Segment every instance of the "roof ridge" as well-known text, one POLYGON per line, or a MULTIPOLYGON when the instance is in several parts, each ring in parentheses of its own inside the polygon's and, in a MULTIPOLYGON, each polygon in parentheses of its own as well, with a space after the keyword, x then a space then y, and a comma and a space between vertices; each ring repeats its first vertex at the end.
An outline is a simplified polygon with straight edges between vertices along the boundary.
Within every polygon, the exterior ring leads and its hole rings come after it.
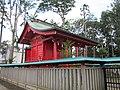
POLYGON ((44 24, 46 24, 50 26, 55 28, 59 28, 63 30, 65 30, 65 28, 59 26, 45 21, 44 19, 44 21, 39 19, 28 19, 34 22, 38 22, 39 23, 40 22, 44 24))

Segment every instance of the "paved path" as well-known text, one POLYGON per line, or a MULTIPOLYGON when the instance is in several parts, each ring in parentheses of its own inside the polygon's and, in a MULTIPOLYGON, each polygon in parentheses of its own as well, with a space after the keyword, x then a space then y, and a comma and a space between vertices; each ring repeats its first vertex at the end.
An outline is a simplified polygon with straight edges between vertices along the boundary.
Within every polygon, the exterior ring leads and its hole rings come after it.
POLYGON ((0 90, 8 90, 6 87, 0 84, 0 90))
POLYGON ((25 89, 18 87, 10 83, 6 82, 2 80, 0 80, 0 90, 25 90, 25 89))

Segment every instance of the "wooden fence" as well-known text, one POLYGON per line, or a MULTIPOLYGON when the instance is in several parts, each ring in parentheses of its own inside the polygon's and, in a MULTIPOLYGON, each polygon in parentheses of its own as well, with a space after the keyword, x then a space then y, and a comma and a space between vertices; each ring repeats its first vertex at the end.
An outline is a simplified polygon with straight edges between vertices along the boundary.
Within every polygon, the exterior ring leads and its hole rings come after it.
POLYGON ((1 69, 0 78, 8 81, 13 82, 20 86, 22 85, 26 88, 29 88, 26 86, 31 86, 36 88, 36 90, 39 88, 47 90, 105 90, 104 76, 103 69, 98 67, 97 68, 93 67, 87 68, 47 68, 49 69, 43 68, 11 68, 13 67, 6 68, 2 67, 1 69))

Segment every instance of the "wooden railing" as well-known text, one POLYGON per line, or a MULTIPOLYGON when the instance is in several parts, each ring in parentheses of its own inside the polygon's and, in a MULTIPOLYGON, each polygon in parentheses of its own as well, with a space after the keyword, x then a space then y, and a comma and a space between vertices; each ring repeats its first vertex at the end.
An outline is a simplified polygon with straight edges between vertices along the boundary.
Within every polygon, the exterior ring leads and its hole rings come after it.
POLYGON ((105 90, 103 69, 98 67, 97 68, 93 67, 89 68, 47 68, 49 69, 43 68, 11 68, 13 67, 6 68, 2 67, 1 69, 0 78, 8 81, 11 82, 15 83, 15 84, 23 87, 28 88, 28 86, 32 86, 33 87, 37 89, 35 90, 38 90, 38 88, 49 90, 105 90))

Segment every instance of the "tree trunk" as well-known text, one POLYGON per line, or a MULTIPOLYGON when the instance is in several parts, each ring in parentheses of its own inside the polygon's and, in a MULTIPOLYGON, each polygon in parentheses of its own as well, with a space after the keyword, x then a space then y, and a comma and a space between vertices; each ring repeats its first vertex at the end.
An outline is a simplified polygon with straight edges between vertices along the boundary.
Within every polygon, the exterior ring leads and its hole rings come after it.
POLYGON ((12 63, 14 58, 13 56, 14 52, 14 48, 15 40, 15 33, 17 29, 17 5, 16 3, 15 13, 15 17, 14 20, 15 18, 14 23, 14 28, 12 29, 11 27, 12 31, 12 43, 10 52, 9 63, 12 63))
POLYGON ((60 17, 62 18, 62 26, 64 29, 65 25, 65 18, 64 17, 60 17))
POLYGON ((15 32, 13 30, 12 35, 12 43, 10 51, 9 63, 11 64, 13 62, 14 56, 13 58, 14 50, 14 46, 15 40, 14 42, 15 32))
MULTIPOLYGON (((2 20, 1 20, 1 31, 0 31, 0 49, 1 49, 1 42, 2 42, 3 22, 4 22, 4 3, 3 3, 3 7, 2 8, 3 8, 2 17, 1 17, 2 20)), ((4 1, 3 1, 4 2, 4 1)))

